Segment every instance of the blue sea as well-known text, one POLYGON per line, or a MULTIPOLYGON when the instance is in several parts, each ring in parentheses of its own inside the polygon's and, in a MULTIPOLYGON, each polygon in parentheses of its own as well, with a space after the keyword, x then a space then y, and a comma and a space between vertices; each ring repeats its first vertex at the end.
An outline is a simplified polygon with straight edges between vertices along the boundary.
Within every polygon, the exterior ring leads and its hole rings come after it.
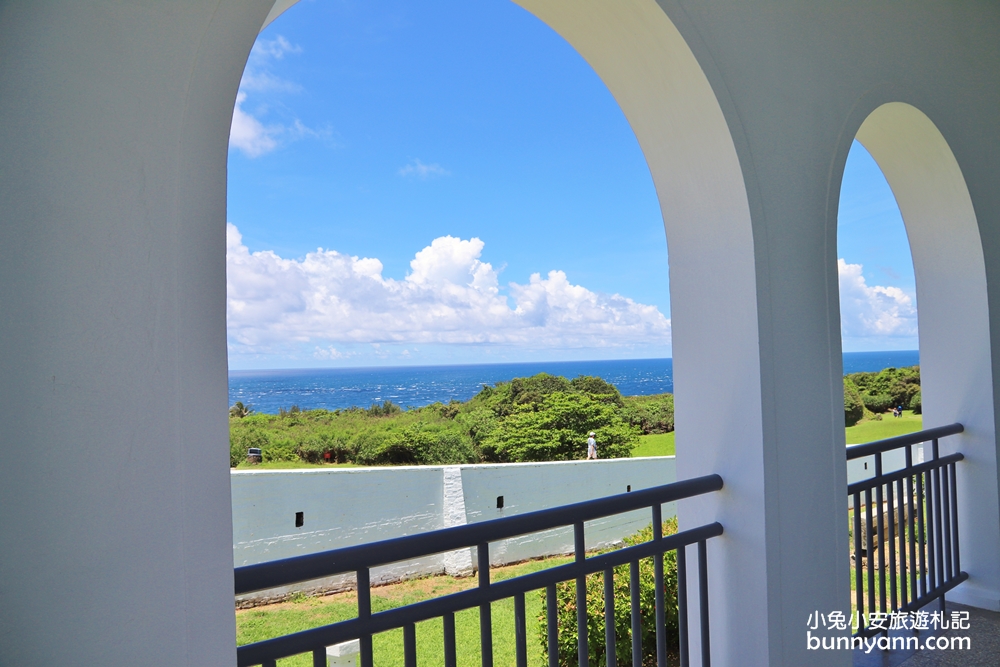
MULTIPOLYGON (((617 386, 623 395, 647 395, 673 391, 672 359, 644 359, 467 365, 278 370, 229 371, 229 405, 239 401, 251 405, 256 412, 271 413, 296 405, 301 409, 323 408, 333 410, 354 406, 365 407, 388 400, 404 407, 420 407, 436 402, 465 401, 480 391, 483 386, 543 372, 572 378, 581 375, 599 376, 617 386)), ((878 371, 890 367, 912 366, 919 363, 918 351, 844 353, 844 372, 878 371)))

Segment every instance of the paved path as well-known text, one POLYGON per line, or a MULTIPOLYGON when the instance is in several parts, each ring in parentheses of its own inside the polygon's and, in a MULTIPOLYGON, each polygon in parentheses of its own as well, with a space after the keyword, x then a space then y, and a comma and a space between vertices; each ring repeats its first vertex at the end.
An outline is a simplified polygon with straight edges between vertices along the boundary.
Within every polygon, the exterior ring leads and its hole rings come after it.
MULTIPOLYGON (((1000 613, 986 611, 948 602, 947 611, 970 611, 970 628, 966 630, 950 630, 943 632, 924 631, 920 632, 906 631, 892 631, 889 636, 919 636, 922 642, 930 635, 949 637, 953 636, 970 637, 970 650, 918 651, 909 650, 883 651, 874 650, 869 655, 860 650, 854 650, 854 667, 1000 667, 1000 613)), ((937 610, 937 603, 932 603, 927 609, 937 610)))

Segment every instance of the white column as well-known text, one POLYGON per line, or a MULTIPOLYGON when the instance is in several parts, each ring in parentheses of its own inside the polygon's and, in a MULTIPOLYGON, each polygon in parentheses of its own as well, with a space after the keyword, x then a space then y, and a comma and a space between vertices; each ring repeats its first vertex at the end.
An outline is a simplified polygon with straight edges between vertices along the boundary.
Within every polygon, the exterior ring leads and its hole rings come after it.
POLYGON ((235 663, 231 527, 226 410, 225 249, 226 165, 230 115, 245 59, 271 2, 235 0, 50 2, 5 3, 0 12, 0 363, 0 537, 0 665, 230 665, 235 663))

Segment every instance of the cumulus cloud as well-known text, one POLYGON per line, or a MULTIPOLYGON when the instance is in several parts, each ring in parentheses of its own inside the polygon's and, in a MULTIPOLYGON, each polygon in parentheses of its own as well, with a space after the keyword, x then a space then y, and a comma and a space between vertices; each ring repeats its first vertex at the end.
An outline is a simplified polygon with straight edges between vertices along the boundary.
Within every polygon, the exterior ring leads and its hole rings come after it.
POLYGON ((842 332, 844 337, 917 337, 917 312, 912 297, 898 287, 869 286, 862 273, 863 265, 846 263, 844 259, 838 259, 842 332))
POLYGON ((440 165, 435 163, 427 164, 418 159, 413 159, 406 165, 398 170, 399 175, 405 177, 414 177, 424 179, 450 175, 449 171, 445 169, 440 165))
POLYGON ((321 248, 300 259, 285 259, 271 251, 249 252, 236 226, 227 227, 228 322, 231 350, 257 352, 294 344, 314 345, 315 357, 325 359, 340 359, 337 346, 366 343, 377 353, 383 344, 492 344, 537 348, 609 348, 639 345, 667 345, 670 341, 670 321, 654 306, 637 303, 619 295, 602 294, 571 283, 563 271, 551 271, 545 276, 534 273, 526 284, 509 283, 507 296, 500 287, 498 270, 481 259, 484 243, 478 237, 466 240, 448 236, 436 238, 412 258, 409 275, 400 280, 383 277, 383 265, 378 259, 356 257, 321 248))

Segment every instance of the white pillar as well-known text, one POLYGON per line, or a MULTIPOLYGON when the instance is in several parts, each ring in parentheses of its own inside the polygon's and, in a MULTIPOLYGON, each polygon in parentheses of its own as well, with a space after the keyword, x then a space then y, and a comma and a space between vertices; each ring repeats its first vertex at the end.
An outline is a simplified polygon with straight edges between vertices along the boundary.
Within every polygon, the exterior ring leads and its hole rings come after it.
POLYGON ((0 15, 0 403, 5 410, 0 429, 0 665, 230 665, 235 663, 231 527, 226 409, 225 251, 227 131, 244 62, 271 2, 234 0, 49 2, 4 3, 0 15))

